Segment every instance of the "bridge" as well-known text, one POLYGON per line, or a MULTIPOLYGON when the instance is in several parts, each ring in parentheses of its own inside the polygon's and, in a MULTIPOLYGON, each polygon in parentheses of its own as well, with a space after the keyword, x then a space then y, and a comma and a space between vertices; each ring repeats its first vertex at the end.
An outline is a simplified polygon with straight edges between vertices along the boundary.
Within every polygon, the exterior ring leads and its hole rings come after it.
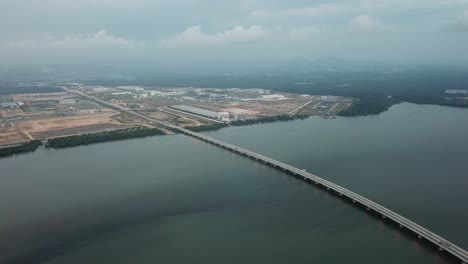
POLYGON ((445 251, 458 259, 464 264, 468 264, 468 252, 462 248, 449 241, 429 230, 402 216, 391 210, 371 200, 353 192, 341 186, 319 177, 306 171, 279 161, 222 141, 173 125, 158 120, 127 109, 122 107, 96 98, 83 93, 79 93, 70 91, 107 105, 121 110, 146 120, 172 129, 184 134, 227 150, 272 167, 294 176, 323 187, 330 191, 336 192, 341 197, 349 199, 354 203, 364 206, 368 211, 372 211, 380 214, 383 219, 388 219, 398 224, 400 228, 405 228, 409 231, 413 232, 420 239, 425 239, 437 247, 441 251, 445 251))

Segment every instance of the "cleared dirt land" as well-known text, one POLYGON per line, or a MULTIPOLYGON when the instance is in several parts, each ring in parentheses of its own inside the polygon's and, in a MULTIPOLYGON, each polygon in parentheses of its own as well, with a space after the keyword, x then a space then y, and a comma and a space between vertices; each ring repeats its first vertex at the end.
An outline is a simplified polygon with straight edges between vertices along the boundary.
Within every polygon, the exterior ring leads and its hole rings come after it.
POLYGON ((26 141, 26 139, 23 134, 20 133, 17 129, 14 124, 8 123, 0 123, 0 145, 7 145, 21 143, 26 141))
POLYGON ((20 131, 25 131, 30 134, 36 139, 41 139, 69 135, 96 132, 111 129, 123 128, 128 126, 122 124, 112 118, 116 113, 110 112, 101 113, 90 115, 85 115, 66 117, 42 119, 19 122, 18 125, 20 131))

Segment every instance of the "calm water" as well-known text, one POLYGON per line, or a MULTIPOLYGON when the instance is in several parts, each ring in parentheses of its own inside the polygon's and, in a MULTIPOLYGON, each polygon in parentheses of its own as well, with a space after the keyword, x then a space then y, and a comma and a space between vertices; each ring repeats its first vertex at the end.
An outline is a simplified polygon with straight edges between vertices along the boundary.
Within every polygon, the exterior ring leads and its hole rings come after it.
MULTIPOLYGON (((62 150, 41 150, 31 154, 0 160, 0 263, 12 261, 27 263, 44 260, 48 263, 451 263, 448 259, 376 218, 325 192, 274 170, 231 153, 184 136, 178 135, 108 143, 62 150)), ((225 129, 207 134, 275 158, 305 169, 377 201, 468 249, 468 110, 442 107, 400 104, 380 116, 329 120, 310 118, 306 120, 225 129)))

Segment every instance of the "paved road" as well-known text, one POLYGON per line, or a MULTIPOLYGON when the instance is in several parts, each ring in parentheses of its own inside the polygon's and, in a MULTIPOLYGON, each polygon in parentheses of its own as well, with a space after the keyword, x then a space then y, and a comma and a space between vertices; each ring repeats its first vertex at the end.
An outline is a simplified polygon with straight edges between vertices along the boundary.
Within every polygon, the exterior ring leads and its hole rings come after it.
MULTIPOLYGON (((167 108, 166 106, 165 111, 171 113, 171 111, 176 112, 182 114, 193 116, 197 118, 203 119, 207 120, 211 122, 215 122, 217 123, 224 124, 226 123, 215 119, 210 118, 199 115, 186 112, 182 111, 172 108, 167 108)), ((172 114, 174 114, 173 112, 172 114)), ((186 116, 185 118, 187 118, 186 116)))
POLYGON ((300 106, 293 110, 288 113, 289 115, 293 115, 297 113, 298 111, 304 107, 305 107, 316 100, 313 100, 315 99, 311 100, 308 102, 300 106))
POLYGON ((246 157, 263 163, 298 177, 298 176, 307 181, 315 182, 315 184, 324 186, 328 190, 333 191, 344 197, 351 199, 353 203, 358 203, 365 207, 370 211, 374 211, 382 215, 382 218, 387 218, 397 223, 401 228, 405 228, 415 233, 421 240, 423 238, 437 246, 440 251, 445 251, 457 258, 463 263, 468 263, 468 252, 462 248, 436 234, 389 209, 347 189, 308 172, 279 161, 216 139, 176 126, 169 124, 127 109, 123 107, 106 102, 86 94, 70 91, 115 108, 118 108, 141 118, 172 129, 206 142, 236 153, 246 157))

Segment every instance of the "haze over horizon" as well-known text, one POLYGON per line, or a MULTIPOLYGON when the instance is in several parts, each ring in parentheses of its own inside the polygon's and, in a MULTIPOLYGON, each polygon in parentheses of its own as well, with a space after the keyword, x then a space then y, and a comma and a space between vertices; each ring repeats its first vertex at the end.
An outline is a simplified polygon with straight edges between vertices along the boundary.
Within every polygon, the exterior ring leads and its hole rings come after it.
POLYGON ((310 1, 244 0, 236 2, 224 2, 208 0, 157 1, 141 0, 84 0, 80 1, 66 0, 19 0, 0 2, 0 54, 2 66, 29 64, 72 64, 123 65, 131 67, 186 67, 211 69, 214 65, 241 66, 245 64, 261 66, 273 61, 312 60, 323 57, 337 57, 351 60, 405 64, 468 64, 468 0, 394 0, 310 1))

